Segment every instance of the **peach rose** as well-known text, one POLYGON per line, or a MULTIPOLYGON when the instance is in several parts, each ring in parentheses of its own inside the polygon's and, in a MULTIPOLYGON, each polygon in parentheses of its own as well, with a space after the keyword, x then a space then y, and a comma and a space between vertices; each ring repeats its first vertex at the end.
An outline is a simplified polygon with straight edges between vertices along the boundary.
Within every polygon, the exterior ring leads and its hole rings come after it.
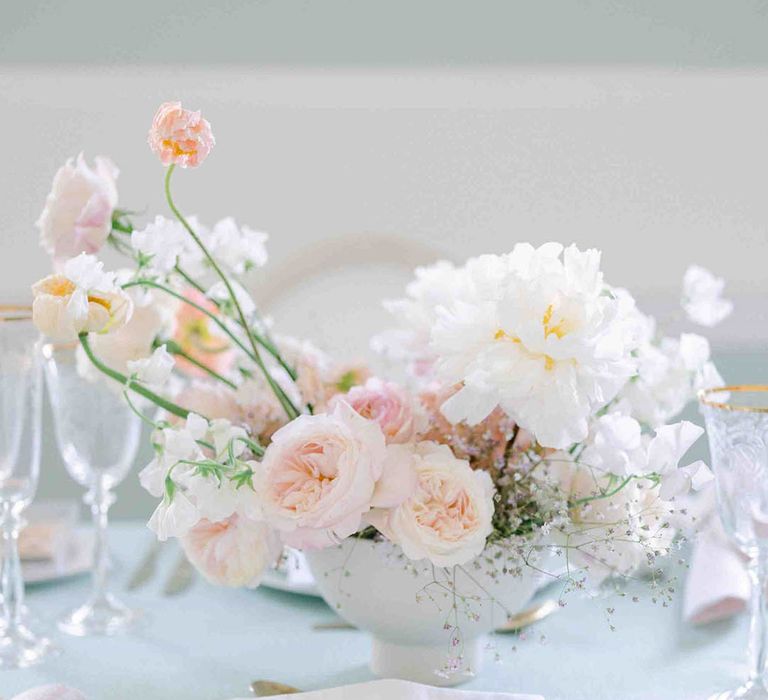
MULTIPOLYGON (((220 374, 227 374, 234 359, 230 344, 218 326, 204 313, 186 303, 181 303, 178 308, 173 339, 187 355, 220 374)), ((191 287, 184 291, 184 297, 215 315, 220 314, 212 301, 202 293, 191 287)), ((192 363, 179 356, 176 364, 180 370, 192 376, 205 377, 210 375, 192 363)))
POLYGON ((396 469, 384 469, 386 454, 384 435, 377 424, 362 417, 346 404, 340 402, 332 414, 302 415, 276 432, 263 458, 257 491, 262 495, 266 519, 283 533, 286 544, 300 548, 318 548, 332 545, 360 529, 363 514, 383 499, 388 504, 407 498, 408 480, 402 478, 396 469), (398 483, 404 486, 399 493, 398 483))
POLYGON ((364 385, 351 388, 347 393, 333 397, 328 405, 331 409, 341 401, 348 403, 358 414, 379 424, 388 443, 397 444, 408 442, 428 428, 427 416, 417 400, 399 385, 372 376, 364 385))
POLYGON ((233 515, 224 521, 216 522, 201 519, 180 541, 189 560, 203 575, 211 583, 233 587, 257 587, 265 570, 276 562, 282 551, 282 546, 276 534, 264 522, 257 522, 237 515, 233 515))
POLYGON ((40 245, 59 262, 82 253, 94 254, 103 246, 112 229, 112 214, 117 204, 118 196, 115 182, 119 172, 115 165, 107 158, 95 157, 93 169, 85 161, 82 152, 75 161, 71 158, 57 171, 43 210, 36 224, 40 232, 40 245))
POLYGON ((175 164, 181 167, 196 167, 202 163, 216 144, 209 122, 201 117, 201 113, 183 109, 180 102, 166 102, 159 107, 154 117, 148 138, 149 145, 153 152, 158 155, 163 165, 175 164))
POLYGON ((413 560, 427 559, 436 566, 445 567, 464 564, 481 554, 492 531, 492 518, 494 511, 492 480, 486 471, 473 471, 466 460, 458 460, 447 446, 428 441, 423 441, 413 446, 392 446, 390 450, 398 449, 402 461, 411 463, 419 482, 412 496, 395 508, 373 510, 366 519, 389 539, 400 546, 407 557, 413 560))

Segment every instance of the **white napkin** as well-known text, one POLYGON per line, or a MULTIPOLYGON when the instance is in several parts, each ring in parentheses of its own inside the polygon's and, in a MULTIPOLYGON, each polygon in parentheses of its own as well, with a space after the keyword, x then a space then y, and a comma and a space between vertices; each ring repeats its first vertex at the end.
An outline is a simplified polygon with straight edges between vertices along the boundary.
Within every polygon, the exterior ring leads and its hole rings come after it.
MULTIPOLYGON (((543 696, 497 692, 466 691, 434 687, 398 680, 386 679, 324 690, 312 691, 299 694, 273 696, 273 700, 362 700, 544 700, 543 696)), ((247 700, 243 698, 234 700, 247 700)))
POLYGON ((694 624, 703 624, 732 616, 746 609, 751 594, 749 577, 746 568, 746 561, 726 535, 717 512, 714 487, 708 487, 689 509, 700 524, 699 532, 695 542, 685 588, 683 603, 683 615, 685 620, 694 624))

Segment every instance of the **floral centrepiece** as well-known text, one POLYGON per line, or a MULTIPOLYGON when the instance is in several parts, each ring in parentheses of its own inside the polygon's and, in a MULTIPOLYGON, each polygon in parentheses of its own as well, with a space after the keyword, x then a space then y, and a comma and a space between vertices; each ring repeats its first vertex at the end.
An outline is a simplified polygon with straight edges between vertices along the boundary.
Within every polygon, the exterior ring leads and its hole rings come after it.
MULTIPOLYGON (((148 140, 166 170, 165 191, 172 218, 158 217, 140 227, 116 205, 115 168, 102 159, 92 172, 81 158, 62 167, 40 220, 44 247, 54 256, 58 272, 34 284, 34 319, 41 331, 56 340, 80 340, 79 369, 94 381, 103 376, 151 426, 155 458, 139 473, 142 486, 159 500, 148 526, 161 538, 179 537, 190 560, 212 583, 255 587, 286 545, 313 551, 354 538, 397 544, 406 559, 446 570, 484 565, 514 577, 546 550, 566 562, 568 588, 629 574, 668 553, 685 518, 684 497, 711 477, 704 463, 684 464, 684 456, 702 430, 688 422, 671 422, 700 388, 721 384, 704 338, 688 333, 675 338, 658 335, 654 320, 639 311, 630 293, 603 280, 600 252, 550 242, 538 247, 519 242, 508 254, 476 256, 460 266, 445 262, 419 269, 404 298, 386 303, 398 327, 372 339, 372 345, 408 379, 398 383, 362 367, 336 361, 305 340, 278 335, 247 290, 248 273, 267 264, 266 235, 225 218, 210 228, 182 212, 171 197, 174 168, 197 168, 210 154, 215 142, 209 123, 174 101, 159 107, 148 140), (94 256, 105 243, 129 258, 129 267, 110 274, 94 256), (163 410, 152 419, 151 403, 163 410)), ((722 283, 699 267, 686 274, 684 307, 693 320, 708 326, 730 314, 730 303, 721 298, 722 283)))

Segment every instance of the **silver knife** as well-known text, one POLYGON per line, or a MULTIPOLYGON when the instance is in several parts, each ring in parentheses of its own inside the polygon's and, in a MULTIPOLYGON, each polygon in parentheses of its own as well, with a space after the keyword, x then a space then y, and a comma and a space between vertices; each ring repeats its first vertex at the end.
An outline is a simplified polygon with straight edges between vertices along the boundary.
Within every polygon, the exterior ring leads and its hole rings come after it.
POLYGON ((155 540, 131 576, 127 584, 127 590, 135 590, 142 586, 150 580, 156 571, 158 558, 162 544, 160 540, 155 540))
POLYGON ((195 570, 182 550, 175 565, 163 588, 162 594, 166 596, 171 596, 179 594, 187 590, 193 583, 195 576, 195 570))

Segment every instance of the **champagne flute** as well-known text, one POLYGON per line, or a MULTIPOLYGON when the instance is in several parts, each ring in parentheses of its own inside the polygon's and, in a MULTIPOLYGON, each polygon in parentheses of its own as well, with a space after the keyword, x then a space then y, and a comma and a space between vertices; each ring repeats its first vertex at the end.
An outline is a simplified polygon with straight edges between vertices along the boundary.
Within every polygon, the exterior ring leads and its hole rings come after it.
POLYGON ((706 422, 713 468, 715 473, 718 509, 725 531, 738 548, 748 557, 752 594, 749 651, 750 668, 747 682, 737 689, 713 696, 711 700, 768 700, 768 676, 766 665, 768 658, 768 603, 765 590, 768 579, 768 385, 743 385, 704 390, 699 394, 700 406, 706 422))
POLYGON ((108 509, 116 500, 111 490, 120 483, 130 470, 136 455, 141 433, 141 421, 132 411, 115 382, 108 386, 106 379, 91 380, 78 372, 76 346, 48 344, 43 348, 46 381, 53 411, 56 440, 69 475, 79 484, 87 489, 84 500, 91 510, 95 536, 92 593, 86 602, 69 613, 58 624, 63 632, 77 636, 117 634, 130 627, 137 615, 107 591, 109 563, 109 554, 107 544, 108 509))
POLYGON ((2 622, 0 626, 0 668, 16 668, 30 666, 42 660, 51 649, 49 640, 31 631, 24 614, 24 587, 18 549, 19 533, 24 524, 22 513, 33 499, 37 488, 40 463, 42 379, 38 332, 31 321, 31 308, 18 306, 0 306, 0 526, 2 530, 2 559, 0 563, 0 589, 2 593, 2 622))

